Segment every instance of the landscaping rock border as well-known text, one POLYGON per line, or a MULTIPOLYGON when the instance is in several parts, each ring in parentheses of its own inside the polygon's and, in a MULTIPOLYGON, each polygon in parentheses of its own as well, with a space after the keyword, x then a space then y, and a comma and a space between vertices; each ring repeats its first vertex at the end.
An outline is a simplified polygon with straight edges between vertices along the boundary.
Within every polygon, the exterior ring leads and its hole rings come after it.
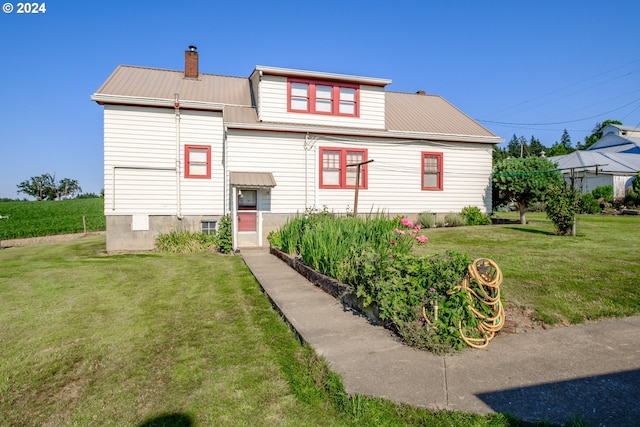
POLYGON ((386 325, 379 317, 378 307, 375 303, 365 307, 361 299, 356 296, 353 288, 340 282, 335 279, 320 273, 303 263, 299 257, 294 257, 274 247, 270 247, 270 253, 274 255, 286 263, 313 284, 342 302, 343 304, 360 313, 366 316, 371 323, 378 325, 386 325))

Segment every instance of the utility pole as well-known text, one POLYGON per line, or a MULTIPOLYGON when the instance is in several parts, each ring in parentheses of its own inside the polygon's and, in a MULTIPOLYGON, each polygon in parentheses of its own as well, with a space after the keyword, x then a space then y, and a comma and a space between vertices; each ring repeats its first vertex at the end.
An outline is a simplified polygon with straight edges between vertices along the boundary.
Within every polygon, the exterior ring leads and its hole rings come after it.
POLYGON ((347 164, 346 167, 357 167, 357 170, 355 186, 354 206, 354 210, 353 215, 357 217, 358 203, 358 199, 361 167, 366 164, 370 163, 374 161, 373 159, 367 161, 354 164, 347 164))
MULTIPOLYGON (((575 187, 575 178, 574 174, 575 172, 574 167, 570 169, 571 190, 571 195, 575 194, 574 193, 575 187)), ((576 215, 574 211, 573 220, 571 234, 572 238, 576 236, 576 215)))

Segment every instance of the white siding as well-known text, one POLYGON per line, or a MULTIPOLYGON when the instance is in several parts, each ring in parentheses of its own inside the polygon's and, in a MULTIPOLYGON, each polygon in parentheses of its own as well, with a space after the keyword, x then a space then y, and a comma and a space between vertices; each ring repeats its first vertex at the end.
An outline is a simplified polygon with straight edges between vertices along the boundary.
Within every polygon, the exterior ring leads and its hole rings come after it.
POLYGON ((180 149, 181 162, 181 186, 180 190, 181 196, 181 214, 186 215, 202 215, 223 214, 224 204, 223 135, 223 124, 221 115, 209 112, 181 111, 181 145, 196 145, 211 146, 211 179, 184 178, 184 148, 180 149))
POLYGON ((331 115, 315 114, 293 113, 287 111, 287 77, 266 75, 261 78, 257 92, 258 96, 258 112, 260 121, 320 125, 381 129, 385 128, 385 96, 383 87, 360 85, 360 117, 347 117, 331 115))
POLYGON ((104 116, 104 157, 105 215, 149 214, 154 215, 174 215, 178 213, 176 173, 180 173, 182 214, 215 214, 222 210, 223 192, 222 153, 222 118, 212 113, 181 111, 180 148, 177 147, 175 111, 170 109, 150 108, 106 105, 104 116), (183 166, 176 172, 176 155, 183 162, 185 144, 212 145, 212 179, 185 179, 183 166))
POLYGON ((106 105, 104 115, 104 153, 105 215, 118 214, 146 213, 171 214, 176 212, 175 183, 175 157, 176 153, 174 116, 172 110, 106 105))
MULTIPOLYGON (((272 189, 270 197, 270 212, 275 213, 303 212, 305 208, 305 182, 307 183, 306 192, 307 205, 313 205, 315 193, 314 176, 315 156, 312 148, 306 154, 306 161, 307 167, 305 172, 305 135, 285 133, 262 133, 247 131, 230 131, 227 137, 228 145, 228 171, 272 172, 277 185, 272 189)), ((263 204, 262 208, 268 207, 263 204)))
MULTIPOLYGON (((393 214, 429 211, 436 213, 458 212, 466 206, 477 206, 484 212, 491 211, 491 146, 479 144, 441 144, 421 142, 365 141, 337 144, 332 140, 324 141, 318 141, 319 146, 338 147, 368 148, 368 160, 374 160, 368 166, 368 188, 359 190, 358 205, 358 213, 383 212, 393 214), (443 153, 443 191, 422 190, 421 152, 432 152, 443 153)), ((354 209, 354 189, 320 189, 319 207, 327 206, 331 210, 342 212, 354 209)))
POLYGON ((368 159, 375 161, 368 165, 368 188, 359 190, 358 213, 376 212, 397 213, 418 213, 426 210, 436 213, 458 212, 466 206, 477 206, 485 213, 491 211, 491 145, 457 143, 447 144, 401 141, 331 138, 324 136, 310 137, 309 142, 314 144, 306 153, 306 170, 305 165, 305 135, 281 133, 233 132, 229 137, 229 170, 273 172, 277 185, 271 192, 271 213, 290 213, 303 212, 306 207, 325 208, 339 213, 354 209, 354 189, 318 189, 316 177, 320 166, 317 156, 321 147, 347 147, 368 149, 368 159), (425 191, 421 189, 421 152, 443 152, 443 191, 425 191), (316 190, 318 202, 315 206, 316 190))

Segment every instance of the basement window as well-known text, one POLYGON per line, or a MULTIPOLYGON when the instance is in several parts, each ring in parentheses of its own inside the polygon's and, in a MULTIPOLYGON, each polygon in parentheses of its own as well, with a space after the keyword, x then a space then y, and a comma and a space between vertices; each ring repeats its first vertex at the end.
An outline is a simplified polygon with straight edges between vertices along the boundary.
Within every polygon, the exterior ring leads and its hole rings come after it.
POLYGON ((211 234, 215 234, 216 232, 217 221, 216 221, 204 220, 206 221, 201 221, 201 232, 204 234, 210 235, 211 234))

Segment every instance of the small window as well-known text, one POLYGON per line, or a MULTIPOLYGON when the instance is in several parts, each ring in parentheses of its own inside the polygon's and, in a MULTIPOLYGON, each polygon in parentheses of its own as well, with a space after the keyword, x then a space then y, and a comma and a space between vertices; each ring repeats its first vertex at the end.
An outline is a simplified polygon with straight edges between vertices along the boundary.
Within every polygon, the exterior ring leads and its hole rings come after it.
POLYGON ((422 190, 443 190, 443 153, 434 153, 422 152, 422 190))
MULTIPOLYGON (((367 161, 367 149, 325 148, 320 148, 320 161, 321 165, 320 176, 320 188, 355 188, 358 168, 354 165, 367 161)), ((367 168, 365 164, 360 167, 359 188, 367 189, 367 168)))
POLYGON ((217 221, 201 221, 201 232, 208 235, 211 234, 215 234, 216 232, 217 221))
POLYGON ((185 178, 211 178, 211 146, 203 146, 187 145, 185 148, 185 178))

